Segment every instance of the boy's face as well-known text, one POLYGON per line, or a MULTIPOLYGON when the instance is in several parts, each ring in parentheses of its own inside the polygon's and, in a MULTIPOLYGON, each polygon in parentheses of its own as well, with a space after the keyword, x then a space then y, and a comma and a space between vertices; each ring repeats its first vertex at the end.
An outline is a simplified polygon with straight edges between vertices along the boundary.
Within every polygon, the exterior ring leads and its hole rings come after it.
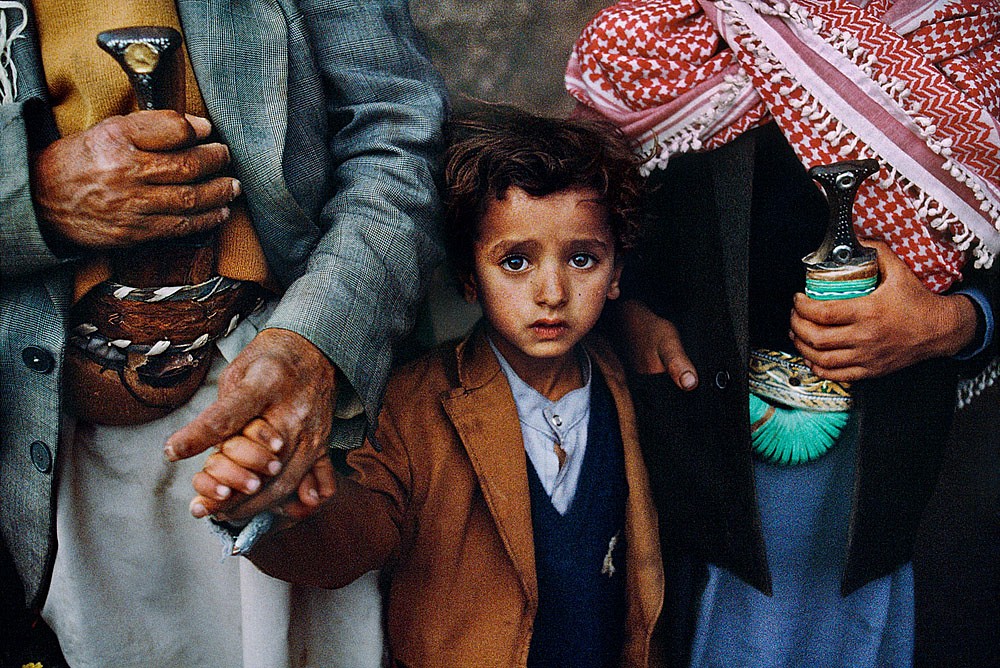
POLYGON ((540 198, 532 197, 521 189, 511 187, 502 201, 491 202, 480 223, 473 249, 474 272, 466 284, 466 297, 471 300, 478 298, 494 333, 493 342, 516 371, 533 369, 551 362, 563 361, 577 343, 596 323, 606 300, 618 297, 621 268, 617 266, 612 235, 604 206, 598 202, 596 193, 589 190, 565 190, 540 198))

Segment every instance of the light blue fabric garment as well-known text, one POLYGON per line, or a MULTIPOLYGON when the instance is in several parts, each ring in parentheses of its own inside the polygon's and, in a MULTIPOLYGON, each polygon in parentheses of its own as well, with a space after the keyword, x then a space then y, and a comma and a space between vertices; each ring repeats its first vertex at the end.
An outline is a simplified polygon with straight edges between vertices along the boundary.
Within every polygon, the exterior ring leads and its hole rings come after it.
POLYGON ((995 318, 988 298, 980 288, 973 286, 966 286, 953 291, 951 294, 964 295, 974 302, 981 314, 984 326, 983 337, 981 341, 975 341, 953 357, 959 360, 969 360, 983 352, 993 342, 995 327, 995 318))
POLYGON ((807 465, 784 467, 755 462, 755 477, 760 511, 773 585, 773 597, 768 597, 719 567, 709 565, 709 579, 701 600, 691 665, 696 668, 779 668, 905 668, 912 665, 913 639, 913 572, 910 564, 842 598, 840 591, 852 498, 857 430, 856 418, 852 417, 841 440, 826 455, 807 465))
POLYGON ((586 449, 590 412, 591 380, 591 367, 589 357, 580 349, 579 356, 584 385, 567 393, 556 402, 551 401, 522 380, 490 340, 491 346, 508 381, 516 406, 526 452, 552 504, 561 516, 567 512, 575 497, 586 449), (565 462, 561 468, 553 445, 558 442, 565 453, 565 462))

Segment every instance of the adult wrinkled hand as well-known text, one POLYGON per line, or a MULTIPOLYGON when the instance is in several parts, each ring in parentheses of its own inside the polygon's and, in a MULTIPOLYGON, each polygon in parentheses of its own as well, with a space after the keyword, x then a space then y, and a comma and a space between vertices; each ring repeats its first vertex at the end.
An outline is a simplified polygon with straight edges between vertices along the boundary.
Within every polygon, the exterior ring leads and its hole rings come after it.
POLYGON ((655 374, 668 373, 679 388, 686 391, 694 390, 698 384, 698 378, 696 370, 685 351, 676 327, 669 321, 658 316, 642 303, 635 300, 629 300, 622 304, 621 317, 625 333, 626 343, 627 361, 640 374, 655 374))
POLYGON ((221 143, 203 143, 212 130, 208 119, 163 110, 135 112, 106 119, 87 130, 55 141, 34 157, 31 167, 33 196, 42 226, 63 240, 90 249, 123 248, 151 240, 183 236, 215 227, 230 217, 229 203, 240 194, 240 182, 221 173, 229 163, 229 149, 221 143))
POLYGON ((799 352, 808 360, 815 373, 824 378, 847 382, 882 376, 927 359, 953 355, 969 344, 975 336, 976 312, 970 300, 962 295, 939 295, 928 290, 905 264, 883 242, 865 242, 877 249, 881 283, 872 294, 852 299, 824 301, 814 300, 800 293, 794 296, 790 336, 799 352))
POLYGON ((170 461, 192 457, 211 447, 221 446, 229 439, 241 433, 255 419, 260 418, 273 428, 274 436, 267 439, 273 451, 279 452, 282 463, 280 472, 265 483, 261 490, 249 496, 225 494, 223 498, 202 497, 206 514, 220 514, 229 519, 249 517, 264 509, 283 505, 299 488, 316 463, 326 456, 336 393, 336 379, 334 366, 319 349, 299 334, 284 329, 265 329, 239 354, 220 376, 217 400, 186 426, 169 437, 165 445, 165 454, 170 461))

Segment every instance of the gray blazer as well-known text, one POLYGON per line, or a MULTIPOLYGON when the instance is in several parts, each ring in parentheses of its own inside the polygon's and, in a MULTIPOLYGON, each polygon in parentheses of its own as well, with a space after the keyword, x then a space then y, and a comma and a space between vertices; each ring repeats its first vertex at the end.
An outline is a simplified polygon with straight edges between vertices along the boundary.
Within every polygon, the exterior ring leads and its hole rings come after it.
MULTIPOLYGON (((392 346, 409 330, 431 269, 441 257, 434 172, 446 105, 443 83, 432 67, 403 0, 349 2, 338 0, 178 0, 179 12, 195 74, 213 124, 228 145, 255 226, 271 268, 286 290, 267 326, 297 331, 323 350, 349 381, 346 398, 358 397, 365 413, 352 420, 335 420, 333 441, 342 446, 359 445, 366 425, 373 425, 390 366, 392 346)), ((11 59, 17 68, 18 92, 13 103, 0 105, 0 479, 0 530, 24 583, 28 604, 41 601, 53 553, 53 475, 60 437, 60 381, 73 262, 54 253, 40 233, 30 196, 28 152, 54 138, 32 25, 13 46, 11 59)), ((16 10, 5 10, 9 26, 19 21, 16 10)))

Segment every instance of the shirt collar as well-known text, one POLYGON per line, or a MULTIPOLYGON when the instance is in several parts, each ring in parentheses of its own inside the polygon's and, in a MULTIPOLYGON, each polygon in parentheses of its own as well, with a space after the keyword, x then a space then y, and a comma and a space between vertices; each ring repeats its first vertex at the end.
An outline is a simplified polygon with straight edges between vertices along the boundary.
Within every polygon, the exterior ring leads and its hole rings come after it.
POLYGON ((560 442, 566 442, 565 435, 578 425, 589 413, 592 370, 590 357, 582 347, 576 347, 575 353, 580 364, 584 385, 567 393, 557 401, 553 402, 521 379, 489 338, 487 339, 508 381, 515 401, 520 422, 526 426, 560 442))

